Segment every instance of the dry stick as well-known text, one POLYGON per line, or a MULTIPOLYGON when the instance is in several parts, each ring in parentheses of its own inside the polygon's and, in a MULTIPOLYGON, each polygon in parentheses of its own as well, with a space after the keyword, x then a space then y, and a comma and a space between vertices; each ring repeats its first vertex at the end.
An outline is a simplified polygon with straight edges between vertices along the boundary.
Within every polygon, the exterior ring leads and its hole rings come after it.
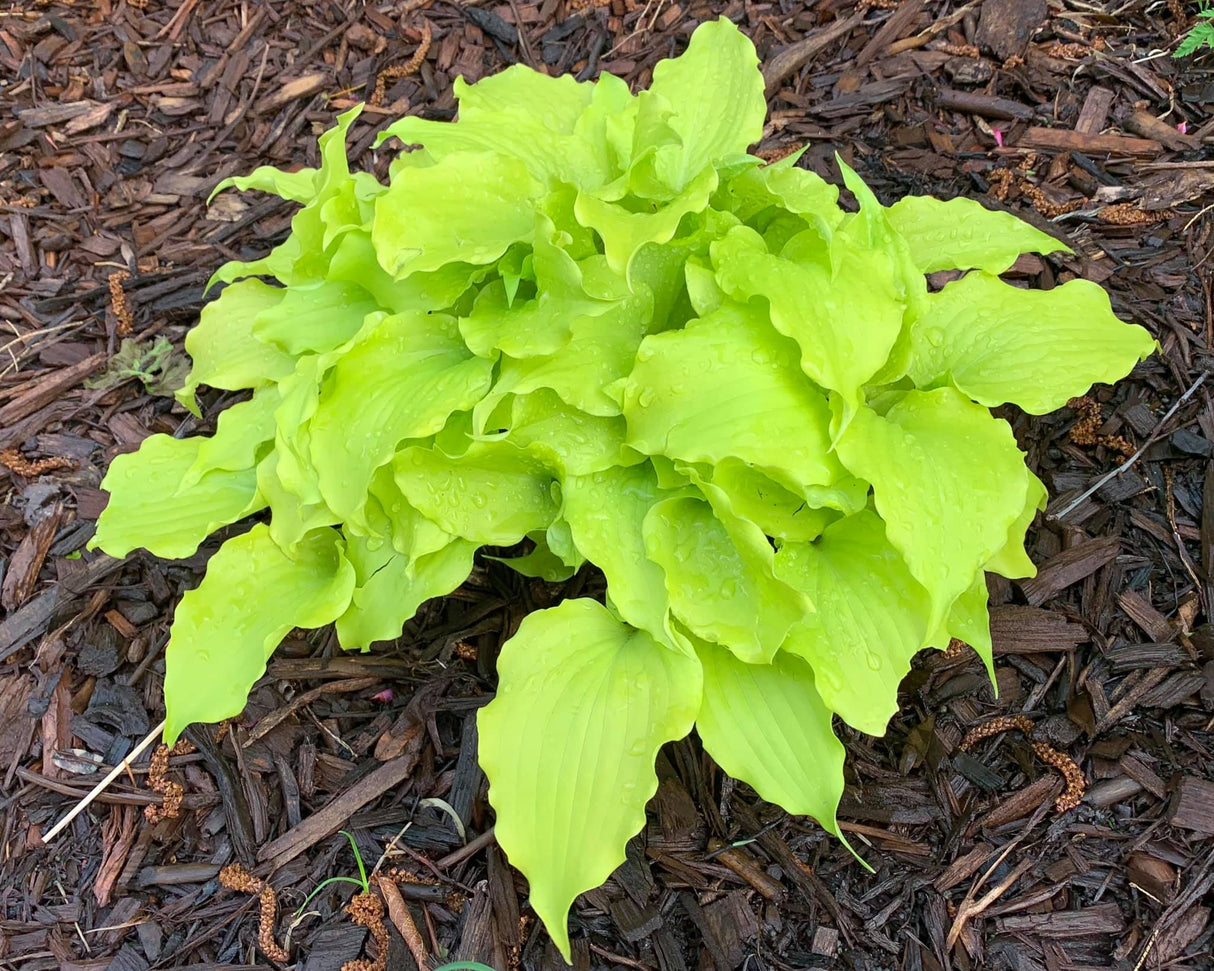
POLYGON ((1210 372, 1203 372, 1175 403, 1168 410, 1147 440, 1126 462, 1097 479, 1093 485, 1069 503, 1060 511, 1049 516, 1053 520, 1061 520, 1108 482, 1129 469, 1160 436, 1163 428, 1178 410, 1196 391, 1204 382, 1210 372))
POLYGON ((130 766, 133 761, 161 734, 167 722, 163 720, 141 741, 136 746, 126 758, 109 772, 70 812, 42 836, 43 843, 47 844, 81 812, 111 783, 130 766))

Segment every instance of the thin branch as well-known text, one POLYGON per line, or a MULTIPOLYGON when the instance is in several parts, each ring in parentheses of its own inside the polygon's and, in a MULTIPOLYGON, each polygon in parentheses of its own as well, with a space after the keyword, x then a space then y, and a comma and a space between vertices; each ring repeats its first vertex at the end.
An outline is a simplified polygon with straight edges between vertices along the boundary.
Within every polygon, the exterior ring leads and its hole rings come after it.
POLYGON ((1061 520, 1107 483, 1127 470, 1144 454, 1146 450, 1160 438, 1162 430, 1177 411, 1197 390, 1204 383, 1210 372, 1203 372, 1165 414, 1147 440, 1126 462, 1097 479, 1091 486, 1057 513, 1051 514, 1047 517, 1056 521, 1061 520))
POLYGON ((47 844, 80 813, 103 792, 105 788, 127 769, 130 765, 163 731, 166 722, 162 721, 141 741, 136 746, 126 758, 116 766, 70 811, 55 825, 42 836, 43 843, 47 844))

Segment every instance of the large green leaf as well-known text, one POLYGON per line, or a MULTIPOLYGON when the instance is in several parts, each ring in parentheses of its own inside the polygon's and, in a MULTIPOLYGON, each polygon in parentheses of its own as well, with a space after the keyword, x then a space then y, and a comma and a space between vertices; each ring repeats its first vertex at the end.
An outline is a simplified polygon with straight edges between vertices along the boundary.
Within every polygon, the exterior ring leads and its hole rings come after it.
POLYGON ((365 334, 338 361, 327 378, 310 424, 310 456, 318 475, 320 491, 329 507, 344 519, 363 525, 362 509, 374 471, 391 460, 402 440, 426 438, 438 432, 453 412, 469 410, 491 386, 492 362, 472 356, 463 343, 454 317, 414 312, 386 317, 365 334))
POLYGON ((284 292, 281 301, 259 313, 253 327, 253 335, 262 342, 279 347, 293 357, 311 353, 323 353, 333 350, 352 338, 362 327, 367 316, 380 309, 369 293, 357 284, 326 282, 311 287, 291 287, 284 292))
MULTIPOLYGON (((678 193, 708 166, 741 153, 761 138, 766 109, 762 76, 756 69, 759 61, 752 42, 729 21, 723 18, 701 24, 694 32, 687 50, 679 57, 660 61, 654 68, 652 85, 641 97, 638 131, 646 124, 645 115, 659 105, 666 109, 661 122, 677 136, 677 143, 659 145, 642 163, 654 179, 671 193, 678 193)), ((634 146, 634 153, 645 151, 643 143, 634 146)))
POLYGON ((448 532, 483 545, 509 546, 521 541, 529 532, 546 528, 558 513, 558 504, 553 497, 551 472, 538 460, 508 442, 474 442, 459 459, 451 458, 438 449, 413 446, 400 451, 393 462, 396 484, 410 504, 448 532))
POLYGON ((349 128, 363 111, 360 105, 338 116, 335 126, 320 136, 319 145, 322 165, 320 169, 302 168, 291 173, 269 166, 260 166, 247 176, 238 176, 224 179, 214 188, 208 201, 220 192, 230 187, 243 191, 251 189, 267 192, 286 200, 306 204, 315 201, 319 195, 330 192, 333 186, 342 182, 350 175, 345 150, 345 141, 349 128))
POLYGON ((585 191, 578 194, 574 210, 578 221, 599 234, 609 265, 616 273, 627 274, 632 260, 641 248, 650 243, 665 244, 674 238, 684 216, 704 210, 718 183, 717 172, 709 166, 692 179, 680 193, 664 205, 640 207, 635 211, 618 202, 585 191))
POLYGON ((838 452, 847 468, 872 483, 877 511, 885 521, 888 538, 906 561, 913 576, 929 591, 933 607, 927 630, 935 630, 956 598, 969 587, 980 568, 1007 543, 1009 528, 1024 510, 1028 484, 1020 454, 1009 426, 950 387, 927 392, 909 391, 882 416, 863 407, 838 441, 838 452))
POLYGON ((745 663, 769 663, 793 626, 814 608, 809 598, 774 577, 772 548, 757 526, 730 514, 728 509, 690 497, 667 498, 652 506, 642 525, 646 555, 663 569, 672 612, 697 636, 728 648, 745 663))
POLYGON ((810 171, 794 166, 798 153, 775 163, 747 170, 731 180, 722 192, 722 201, 742 220, 749 223, 765 211, 784 212, 809 217, 809 221, 827 234, 843 220, 844 213, 838 206, 839 189, 810 171))
POLYGON ((567 522, 577 549, 604 572, 607 580, 610 601, 622 619, 664 643, 668 641, 668 604, 665 595, 665 578, 662 568, 646 555, 643 526, 647 512, 664 494, 658 487, 653 468, 648 463, 627 468, 617 467, 587 476, 572 476, 564 479, 562 485, 563 506, 562 515, 567 522))
POLYGON ((1026 469, 1027 483, 1027 494, 1024 507, 1020 515, 1010 526, 1006 545, 995 556, 984 565, 984 569, 1010 579, 1030 578, 1036 576, 1036 567, 1025 551, 1025 536, 1038 511, 1045 510, 1048 500, 1048 493, 1043 483, 1030 471, 1026 469))
POLYGON ((923 196, 910 196, 900 200, 887 210, 887 217, 894 230, 906 240, 916 266, 924 273, 953 269, 980 269, 996 276, 1010 268, 1021 254, 1032 252, 1046 254, 1059 251, 1071 252, 1063 243, 1009 213, 988 210, 975 200, 960 198, 945 201, 923 196))
POLYGON ((454 152, 492 152, 520 160, 535 178, 545 182, 564 182, 592 187, 602 184, 608 177, 608 167, 591 142, 574 134, 577 124, 591 102, 596 85, 576 81, 570 74, 552 78, 522 65, 515 65, 470 85, 457 77, 454 88, 459 104, 459 119, 455 124, 425 120, 411 116, 395 122, 380 135, 380 141, 393 136, 408 144, 423 144, 431 156, 440 159, 454 152))
MULTIPOLYGON (((494 398, 510 393, 523 394, 542 388, 552 388, 568 405, 592 415, 608 417, 621 414, 620 405, 606 393, 605 388, 627 375, 632 369, 638 348, 651 318, 652 300, 647 287, 639 285, 634 295, 611 306, 596 305, 594 314, 576 313, 572 307, 557 310, 558 319, 569 335, 564 343, 547 354, 522 358, 502 357, 500 375, 493 392, 494 398)), ((466 330, 466 322, 461 322, 461 328, 466 330)))
POLYGON ((621 417, 606 418, 589 415, 567 405, 551 390, 542 388, 527 395, 511 398, 509 428, 500 437, 537 458, 563 480, 568 476, 583 476, 617 467, 624 462, 625 423, 621 417))
POLYGON ((816 690, 814 674, 805 662, 782 651, 769 665, 743 663, 728 651, 698 641, 697 652, 703 667, 703 700, 695 725, 707 752, 730 775, 751 785, 760 796, 794 814, 810 816, 829 832, 843 839, 835 817, 844 786, 843 768, 845 750, 832 731, 830 711, 816 690))
POLYGON ((195 414, 200 414, 194 397, 201 384, 232 391, 260 387, 290 373, 295 365, 293 358, 279 348, 254 336, 254 322, 261 313, 272 309, 282 301, 286 291, 255 279, 247 279, 228 285, 216 300, 203 307, 198 324, 185 336, 185 348, 193 360, 193 365, 185 384, 177 393, 177 399, 195 414))
MULTIPOLYGON (((412 561, 386 545, 359 555, 367 566, 374 564, 374 569, 360 569, 358 586, 353 590, 349 606, 336 622, 336 629, 341 646, 348 650, 368 650, 373 642, 398 638, 405 624, 425 601, 451 593, 466 580, 472 567, 476 544, 460 539, 453 539, 447 546, 412 561)), ((368 546, 367 541, 352 541, 350 557, 355 560, 355 546, 368 546)))
POLYGON ((654 762, 659 746, 689 733, 701 702, 701 672, 697 661, 659 646, 649 635, 621 623, 596 601, 574 600, 529 615, 498 658, 499 688, 496 698, 478 714, 479 760, 490 782, 489 799, 497 814, 496 837, 512 863, 529 878, 531 905, 568 961, 571 954, 565 918, 576 895, 601 884, 625 858, 624 844, 643 826, 645 804, 658 788, 654 762))
POLYGON ((795 493, 810 485, 830 485, 845 474, 830 448, 828 403, 821 391, 814 387, 797 365, 797 345, 777 333, 757 312, 731 303, 683 329, 652 335, 644 339, 636 356, 636 364, 624 387, 623 410, 628 423, 629 444, 648 454, 661 454, 688 462, 716 464, 730 456, 760 468, 795 493))
MULTIPOLYGON (((786 542, 809 541, 818 537, 827 523, 839 516, 833 509, 812 507, 802 495, 795 494, 759 470, 736 459, 727 458, 713 466, 707 477, 697 469, 692 476, 698 484, 708 481, 728 495, 731 506, 737 514, 753 522, 767 535, 786 542)), ((868 491, 865 487, 863 498, 857 497, 857 506, 863 506, 868 491)))
POLYGON ((172 745, 185 727, 194 722, 214 723, 241 713, 253 684, 263 675, 266 662, 283 637, 294 627, 316 628, 335 620, 346 608, 355 584, 354 570, 345 557, 341 537, 334 529, 322 529, 309 534, 298 546, 294 557, 288 557, 271 539, 267 527, 259 524, 247 533, 228 540, 210 560, 203 583, 183 596, 175 612, 166 653, 165 697, 166 711, 165 743, 172 745))
POLYGON ((158 556, 173 559, 191 556, 212 531, 246 516, 266 505, 258 491, 256 470, 250 468, 238 471, 215 470, 200 477, 189 476, 204 439, 196 438, 179 439, 161 433, 145 439, 137 452, 116 456, 101 484, 110 493, 108 504, 99 519, 90 548, 100 548, 114 557, 122 557, 139 546, 158 556))
POLYGON ((255 392, 252 398, 227 407, 218 417, 216 433, 208 438, 199 438, 195 460, 182 480, 181 487, 194 486, 206 473, 216 470, 235 472, 254 468, 266 446, 275 436, 275 412, 282 399, 276 387, 271 386, 255 392))
POLYGON ((993 407, 1010 401, 1031 414, 1047 414, 1087 391, 1093 383, 1116 381, 1155 350, 1156 343, 1142 326, 1124 324, 1113 314, 1106 291, 1090 281, 1075 279, 1047 292, 1020 289, 984 273, 971 273, 929 297, 927 312, 912 326, 914 354, 910 375, 919 387, 932 387, 949 381, 975 401, 993 407))
POLYGON ((317 169, 304 167, 292 172, 285 171, 271 166, 260 166, 247 176, 230 177, 221 181, 211 193, 208 202, 217 194, 232 186, 241 191, 256 190, 266 192, 285 200, 303 204, 309 202, 314 198, 317 169))
POLYGON ((882 735, 897 706, 897 688, 910 667, 911 657, 926 644, 931 612, 930 597, 912 575, 902 556, 886 538, 885 526, 875 513, 864 511, 830 524, 816 542, 787 543, 775 555, 776 576, 808 595, 818 610, 791 632, 783 648, 810 662, 822 700, 851 726, 872 735, 882 735))
POLYGON ((990 678, 992 686, 997 690, 988 608, 989 594, 984 572, 980 571, 973 582, 954 602, 944 623, 931 640, 931 646, 946 650, 954 637, 971 646, 982 660, 990 678))
POLYGON ((902 327, 904 306, 895 283, 893 262, 889 253, 840 242, 832 251, 839 264, 833 268, 820 262, 800 262, 768 254, 761 238, 752 230, 742 227, 731 231, 724 239, 712 245, 712 256, 719 284, 726 293, 743 303, 757 296, 768 300, 772 325, 781 333, 799 344, 801 369, 821 387, 839 393, 851 409, 859 406, 861 389, 886 362, 902 327))
POLYGON ((512 243, 528 238, 533 232, 535 200, 541 195, 541 187, 518 159, 487 152, 456 152, 446 156, 431 167, 403 169, 396 174, 387 192, 377 199, 372 237, 378 260, 386 271, 400 278, 415 272, 435 270, 451 262, 482 264, 498 259, 512 243))

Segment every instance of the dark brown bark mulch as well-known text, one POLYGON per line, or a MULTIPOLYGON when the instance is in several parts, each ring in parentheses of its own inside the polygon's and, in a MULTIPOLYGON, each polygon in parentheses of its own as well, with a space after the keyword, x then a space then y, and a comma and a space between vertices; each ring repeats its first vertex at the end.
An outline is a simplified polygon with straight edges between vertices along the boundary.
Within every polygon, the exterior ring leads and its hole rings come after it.
POLYGON ((454 76, 472 79, 519 61, 585 77, 607 69, 643 86, 656 60, 679 51, 696 23, 723 13, 738 21, 762 55, 771 109, 763 150, 812 144, 804 162, 830 178, 837 151, 888 201, 910 192, 971 196, 1013 210, 1073 245, 1075 257, 1020 260, 1013 277, 1047 287, 1078 275, 1105 284, 1119 313, 1156 333, 1164 349, 1120 384, 1043 420, 1008 414, 1054 500, 1030 538, 1038 579, 991 584, 1000 693, 997 700, 970 652, 925 655, 904 684, 904 708, 882 740, 843 731, 850 754, 843 826, 876 870, 870 874, 807 820, 788 817, 721 775, 692 739, 666 748, 648 826, 613 879, 579 899, 573 918, 576 967, 949 969, 1211 968, 1214 853, 1214 399, 1204 377, 1214 355, 1211 61, 1167 56, 1195 4, 1061 0, 706 2, 557 0, 249 3, 230 0, 29 2, 0 11, 0 868, 0 966, 36 970, 261 967, 256 897, 220 888, 220 867, 239 861, 278 891, 277 939, 301 969, 332 969, 361 954, 368 933, 340 912, 354 888, 335 883, 292 915, 321 879, 356 873, 344 826, 369 862, 397 869, 398 901, 388 892, 389 968, 452 956, 507 968, 556 968, 560 961, 526 906, 526 887, 496 848, 475 749, 474 712, 492 694, 494 653, 526 612, 595 581, 581 575, 564 591, 524 583, 487 562, 455 596, 427 605, 400 640, 369 655, 343 656, 327 631, 287 641, 227 737, 194 730, 195 752, 172 758, 166 779, 182 786, 181 813, 153 824, 143 811, 165 797, 145 784, 146 755, 47 848, 38 837, 159 721, 166 628, 177 596, 197 580, 207 552, 177 563, 80 554, 104 501, 98 482, 113 454, 193 420, 135 379, 93 387, 127 335, 149 352, 162 336, 179 350, 211 270, 227 258, 259 255, 286 234, 290 206, 229 193, 203 206, 217 180, 262 164, 314 163, 314 138, 344 106, 372 102, 353 130, 354 156, 381 175, 387 160, 369 151, 376 128, 407 111, 450 118, 454 76), (1079 807, 1057 812, 1063 777, 1038 757, 1044 745, 1075 760, 1088 784, 1079 807), (1033 725, 960 746, 973 726, 1015 714, 1033 725))

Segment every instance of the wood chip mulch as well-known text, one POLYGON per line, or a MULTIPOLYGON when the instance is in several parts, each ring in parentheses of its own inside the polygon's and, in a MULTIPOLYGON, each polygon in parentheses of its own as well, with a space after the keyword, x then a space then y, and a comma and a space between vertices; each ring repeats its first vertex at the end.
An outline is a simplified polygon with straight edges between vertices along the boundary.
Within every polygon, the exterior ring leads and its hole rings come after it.
MULTIPOLYGON (((1029 538, 1036 579, 991 582, 998 697, 970 650, 921 657, 903 687, 903 708, 882 740, 839 729, 850 754, 840 823, 874 873, 807 820, 789 817, 722 775, 692 739, 664 748, 648 824, 609 883, 580 897, 572 916, 575 968, 690 969, 1210 969, 1214 935, 1214 401, 1204 376, 1214 360, 1214 78, 1210 57, 1170 58, 1196 4, 1079 0, 906 0, 887 2, 748 0, 398 0, 25 1, 0 8, 0 804, 0 967, 27 970, 247 969, 289 955, 301 971, 478 960, 500 970, 562 967, 497 844, 475 752, 474 712, 491 696, 496 650, 528 610, 597 586, 583 573, 563 591, 523 581, 487 561, 457 594, 426 606, 399 641, 367 655, 342 655, 329 630, 289 638, 226 738, 194 732, 195 753, 172 756, 151 788, 146 754, 46 848, 39 837, 162 718, 163 651, 174 602, 198 579, 208 553, 171 563, 137 555, 122 563, 83 551, 105 499, 98 485, 110 459, 151 435, 208 429, 133 376, 105 379, 124 339, 150 351, 162 337, 179 353, 210 273, 224 259, 259 257, 286 235, 291 205, 229 192, 204 205, 217 181, 260 164, 316 164, 314 139, 344 107, 369 103, 352 132, 353 156, 382 177, 388 159, 370 150, 376 129, 404 113, 452 118, 451 84, 521 62, 589 78, 606 69, 643 86, 657 60, 679 51, 697 22, 723 14, 738 21, 762 56, 771 112, 760 151, 773 159, 809 142, 803 164, 832 179, 837 151, 889 202, 908 193, 964 195, 1016 212, 1073 246, 1074 256, 1021 258, 1008 277, 1046 287, 1080 276, 1108 287, 1118 313, 1151 329, 1163 348, 1128 379, 1042 419, 1005 411, 1053 499, 1029 538), (295 912, 321 880, 357 872, 341 827, 351 830, 368 865, 415 874, 381 892, 388 913, 343 913, 357 888, 338 881, 295 912), (266 948, 255 898, 220 885, 236 864, 281 911, 266 948), (996 717, 1027 728, 963 745, 968 732, 996 717)), ((203 402, 212 418, 228 399, 214 394, 203 402)))

